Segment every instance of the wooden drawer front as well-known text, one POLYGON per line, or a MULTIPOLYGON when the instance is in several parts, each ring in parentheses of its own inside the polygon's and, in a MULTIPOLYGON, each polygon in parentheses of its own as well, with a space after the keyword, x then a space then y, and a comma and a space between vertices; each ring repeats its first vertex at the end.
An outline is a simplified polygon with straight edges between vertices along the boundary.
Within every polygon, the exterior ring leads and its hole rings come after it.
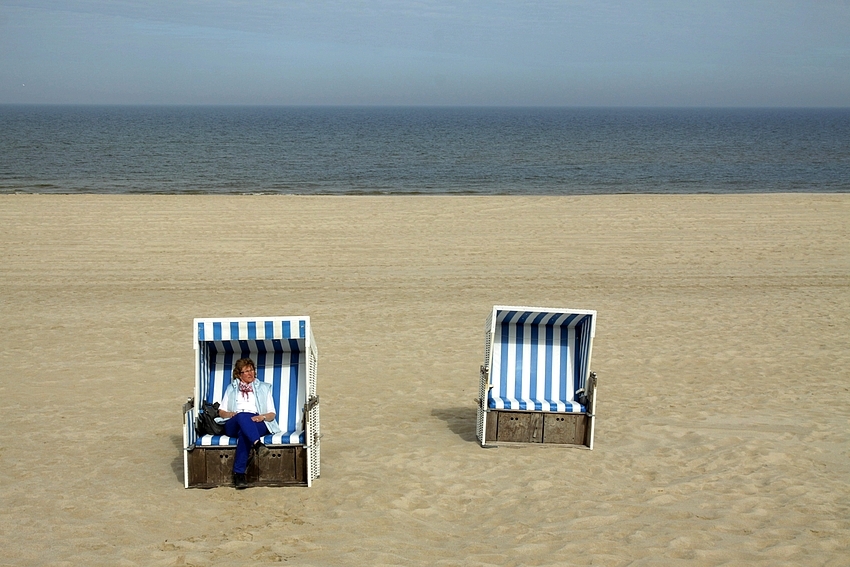
POLYGON ((585 441, 587 416, 584 414, 545 414, 544 421, 543 442, 545 443, 585 445, 585 441))
POLYGON ((541 442, 542 438, 543 414, 527 412, 499 412, 498 419, 498 427, 497 440, 505 442, 521 442, 526 443, 541 442))
POLYGON ((232 484, 233 467, 235 452, 233 449, 207 449, 203 451, 206 455, 206 483, 216 485, 227 485, 232 484))
POLYGON ((259 460, 259 482, 292 482, 296 481, 296 448, 270 448, 267 455, 259 460))

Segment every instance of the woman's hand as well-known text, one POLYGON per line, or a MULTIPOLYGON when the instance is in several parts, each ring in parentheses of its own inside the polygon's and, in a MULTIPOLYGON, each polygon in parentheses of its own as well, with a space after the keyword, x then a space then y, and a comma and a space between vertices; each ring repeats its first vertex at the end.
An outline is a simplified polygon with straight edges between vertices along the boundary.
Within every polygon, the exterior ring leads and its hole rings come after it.
POLYGON ((252 416, 252 421, 257 422, 262 422, 267 421, 267 415, 269 414, 264 414, 262 415, 252 416))
POLYGON ((223 418, 228 419, 236 415, 236 412, 229 412, 225 410, 221 409, 219 409, 219 416, 223 418))

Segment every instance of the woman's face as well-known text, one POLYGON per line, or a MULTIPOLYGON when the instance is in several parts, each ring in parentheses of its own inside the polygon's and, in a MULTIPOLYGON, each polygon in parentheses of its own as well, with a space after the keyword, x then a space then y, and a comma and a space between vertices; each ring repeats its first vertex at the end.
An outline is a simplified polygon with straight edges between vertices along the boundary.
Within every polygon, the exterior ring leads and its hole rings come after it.
POLYGON ((241 381, 249 384, 254 381, 256 377, 256 373, 255 369, 251 366, 245 366, 238 375, 241 381))

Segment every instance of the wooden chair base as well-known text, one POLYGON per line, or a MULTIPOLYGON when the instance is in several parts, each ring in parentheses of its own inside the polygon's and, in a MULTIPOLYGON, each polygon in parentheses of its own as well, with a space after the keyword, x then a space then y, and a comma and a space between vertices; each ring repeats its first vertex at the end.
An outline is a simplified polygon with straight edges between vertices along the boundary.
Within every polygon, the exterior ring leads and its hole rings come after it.
POLYGON ((485 443, 490 445, 501 443, 520 443, 524 444, 537 443, 590 447, 589 415, 585 413, 560 413, 494 410, 487 411, 486 437, 485 443))
MULTIPOLYGON (((307 449, 302 446, 288 446, 284 447, 271 447, 265 456, 250 461, 246 474, 249 486, 268 486, 272 487, 294 485, 307 486, 307 449)), ((233 463, 235 456, 235 447, 197 447, 187 452, 188 470, 188 488, 208 488, 233 485, 233 463)))

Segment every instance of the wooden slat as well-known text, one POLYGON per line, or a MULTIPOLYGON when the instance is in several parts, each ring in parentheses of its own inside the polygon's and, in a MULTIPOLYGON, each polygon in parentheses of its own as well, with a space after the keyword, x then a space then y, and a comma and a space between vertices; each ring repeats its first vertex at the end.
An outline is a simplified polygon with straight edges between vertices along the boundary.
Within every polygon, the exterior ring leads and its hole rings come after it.
POLYGON ((584 445, 589 447, 589 431, 588 427, 589 419, 586 414, 581 414, 576 417, 576 427, 575 425, 576 433, 576 444, 584 445))
POLYGON ((187 452, 188 468, 188 483, 189 487, 205 484, 207 479, 205 449, 194 448, 196 449, 187 452))
POLYGON ((294 478, 297 483, 307 483, 307 450, 303 447, 297 447, 293 449, 295 453, 294 468, 294 478))
POLYGON ((493 442, 497 440, 498 434, 498 411, 489 411, 486 415, 486 423, 485 442, 493 442))

